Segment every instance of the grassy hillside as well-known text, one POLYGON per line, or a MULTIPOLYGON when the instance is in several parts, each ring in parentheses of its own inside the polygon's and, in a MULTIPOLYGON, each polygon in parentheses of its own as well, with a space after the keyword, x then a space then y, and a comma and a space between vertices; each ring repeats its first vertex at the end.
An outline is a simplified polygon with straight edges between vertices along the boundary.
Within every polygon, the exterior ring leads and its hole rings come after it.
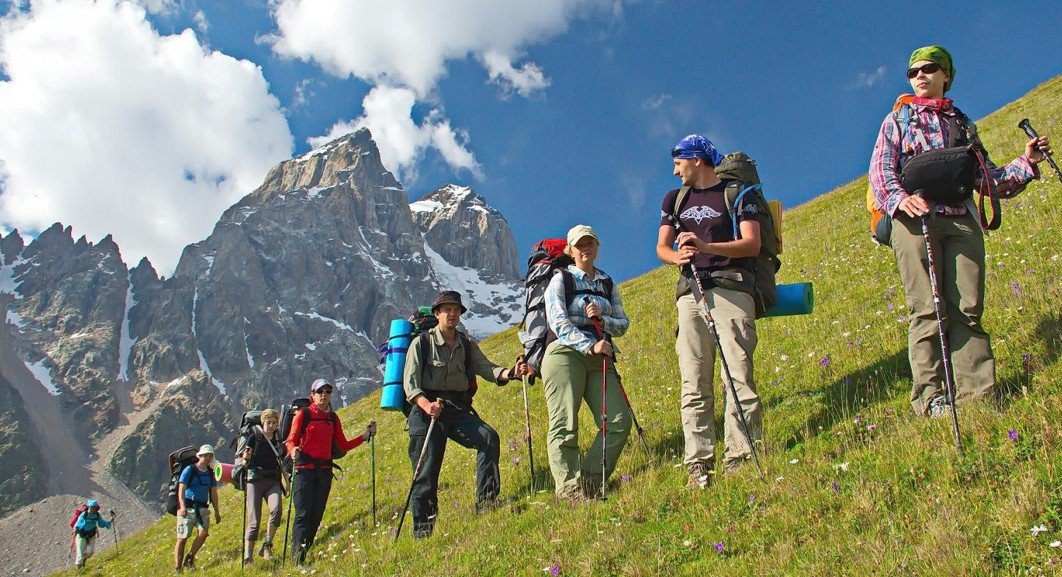
MULTIPOLYGON (((984 405, 959 410, 966 453, 954 451, 949 420, 926 420, 909 411, 904 297, 891 251, 871 244, 866 228, 865 177, 786 212, 782 282, 813 280, 817 294, 815 315, 759 321, 756 376, 765 405, 766 481, 759 480, 751 466, 702 493, 686 491, 678 407, 678 373, 673 341, 676 316, 672 298, 676 270, 660 268, 620 286, 633 327, 621 341, 621 370, 638 418, 645 428, 657 464, 651 467, 633 437, 623 455, 607 502, 575 506, 553 500, 545 452, 546 409, 540 384, 531 389, 538 494, 530 495, 520 387, 482 387, 475 406, 501 433, 504 508, 476 518, 473 503, 474 454, 451 444, 442 474, 438 531, 432 540, 415 544, 406 532, 395 547, 390 543, 411 475, 402 415, 379 412, 377 394, 342 412, 347 429, 357 431, 372 417, 381 424, 376 457, 380 526, 371 526, 368 447, 358 448, 341 462, 345 472, 334 488, 314 557, 319 575, 535 575, 552 572, 568 575, 752 574, 759 575, 1058 575, 1062 562, 1062 514, 1062 383, 1062 255, 1062 187, 1051 173, 1005 205, 1003 228, 988 238, 988 308, 984 321, 994 340, 1000 383, 1006 394, 1000 408, 984 405)), ((1062 143, 1062 77, 1056 78, 978 123, 985 143, 999 163, 1020 155, 1025 139, 1015 124, 1028 115, 1038 129, 1062 143)), ((174 522, 168 517, 91 562, 87 573, 123 577, 170 570, 174 522)), ((223 522, 198 558, 202 575, 238 572, 239 495, 229 487, 223 491, 223 522)), ((512 330, 487 340, 482 347, 491 358, 508 363, 519 347, 512 330)), ((595 425, 583 410, 582 446, 588 446, 595 425)))

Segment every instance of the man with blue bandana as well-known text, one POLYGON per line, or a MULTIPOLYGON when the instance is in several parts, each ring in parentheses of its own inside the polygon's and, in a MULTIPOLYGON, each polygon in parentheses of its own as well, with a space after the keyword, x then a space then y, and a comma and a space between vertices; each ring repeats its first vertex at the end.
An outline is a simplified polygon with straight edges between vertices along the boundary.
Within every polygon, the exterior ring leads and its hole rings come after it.
MULTIPOLYGON (((750 293, 733 287, 744 283, 760 248, 760 230, 755 202, 747 196, 732 208, 741 233, 735 238, 732 217, 726 203, 726 186, 733 181, 720 179, 714 171, 724 158, 707 138, 692 133, 672 148, 673 174, 681 179, 682 189, 671 190, 663 199, 656 252, 662 262, 680 266, 681 272, 676 292, 679 325, 676 343, 682 381, 680 409, 684 435, 684 459, 689 475, 688 488, 707 489, 714 475, 716 435, 714 417, 714 388, 715 343, 710 332, 704 308, 693 296, 690 282, 699 282, 718 331, 720 343, 754 442, 761 438, 761 409, 753 378, 753 354, 757 343, 754 300, 750 293), (675 218, 681 226, 681 232, 674 229, 675 218)), ((752 450, 741 426, 737 410, 728 388, 724 385, 725 407, 724 430, 724 470, 730 473, 752 456, 752 450)))

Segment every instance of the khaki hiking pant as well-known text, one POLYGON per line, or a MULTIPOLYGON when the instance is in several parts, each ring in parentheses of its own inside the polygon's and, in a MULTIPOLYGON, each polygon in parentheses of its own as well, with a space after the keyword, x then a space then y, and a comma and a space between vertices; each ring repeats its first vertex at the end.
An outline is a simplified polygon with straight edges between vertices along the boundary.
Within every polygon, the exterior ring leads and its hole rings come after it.
MULTIPOLYGON (((676 303, 678 311, 678 332, 676 347, 682 381, 680 408, 685 443, 684 462, 688 465, 698 462, 714 463, 716 436, 714 416, 714 368, 717 348, 709 328, 703 306, 690 294, 679 298, 676 303)), ((706 292, 709 307, 719 335, 723 352, 748 424, 751 438, 758 442, 762 437, 762 411, 753 376, 753 355, 758 341, 754 321, 755 306, 752 296, 744 292, 716 287, 706 292)), ((720 368, 725 412, 724 421, 725 463, 737 462, 751 457, 751 451, 724 373, 720 368)))
POLYGON ((622 395, 615 367, 609 359, 606 381, 607 437, 605 444, 606 463, 603 476, 601 466, 602 436, 600 430, 602 407, 602 356, 584 354, 555 341, 548 346, 542 363, 543 385, 549 417, 549 427, 547 435, 547 448, 550 467, 555 483, 556 494, 562 498, 578 494, 580 480, 597 486, 611 475, 630 434, 632 421, 627 405, 622 395), (584 400, 593 416, 599 432, 580 461, 578 437, 578 413, 584 400))
MULTIPOLYGON (((981 325, 985 293, 985 253, 983 233, 971 214, 952 217, 938 216, 928 219, 930 235, 943 304, 945 334, 950 349, 958 402, 984 398, 994 391, 995 385, 995 364, 989 336, 981 325)), ((941 348, 928 269, 928 258, 921 227, 921 220, 904 216, 895 220, 891 240, 901 278, 904 285, 909 313, 909 357, 913 379, 910 400, 915 413, 928 414, 930 401, 946 393, 941 348)))

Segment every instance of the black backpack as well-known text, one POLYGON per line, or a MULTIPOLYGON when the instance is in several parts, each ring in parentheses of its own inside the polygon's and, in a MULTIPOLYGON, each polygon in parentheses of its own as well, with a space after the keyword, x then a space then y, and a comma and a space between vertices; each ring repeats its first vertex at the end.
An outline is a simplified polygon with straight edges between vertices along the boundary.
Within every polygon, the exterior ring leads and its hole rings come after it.
MULTIPOLYGON (((751 260, 751 266, 743 270, 751 275, 750 282, 738 282, 723 278, 712 279, 723 288, 740 290, 752 294, 755 305, 755 318, 762 318, 777 302, 777 287, 776 274, 782 264, 778 256, 782 251, 780 228, 775 220, 775 212, 770 204, 764 197, 755 161, 743 152, 735 152, 726 155, 715 170, 717 176, 727 182, 724 195, 727 209, 732 221, 734 239, 740 239, 740 226, 734 208, 748 196, 755 204, 760 231, 761 245, 759 254, 751 260)), ((678 223, 679 213, 691 187, 685 185, 678 192, 672 212, 673 221, 678 223)))
POLYGON ((257 447, 258 442, 261 436, 261 410, 246 411, 242 416, 238 435, 230 443, 230 449, 236 450, 232 471, 232 483, 240 491, 246 491, 249 463, 244 461, 242 454, 243 446, 237 447, 238 442, 250 434, 254 440, 251 446, 252 456, 257 447))
POLYGON ((196 453, 198 448, 195 446, 187 446, 171 453, 168 457, 168 467, 171 477, 168 486, 166 508, 166 512, 171 515, 176 515, 179 508, 179 501, 177 496, 180 476, 187 466, 192 465, 198 460, 196 453))

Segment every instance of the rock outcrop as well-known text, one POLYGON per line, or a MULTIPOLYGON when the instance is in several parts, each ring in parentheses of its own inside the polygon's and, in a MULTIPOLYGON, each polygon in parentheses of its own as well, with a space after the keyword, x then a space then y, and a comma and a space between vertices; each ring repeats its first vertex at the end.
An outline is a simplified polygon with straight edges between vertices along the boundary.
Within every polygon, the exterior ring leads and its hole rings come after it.
POLYGON ((129 270, 111 236, 93 244, 57 222, 27 245, 17 230, 0 239, 0 302, 7 304, 7 339, 0 338, 0 376, 18 382, 8 387, 0 377, 0 424, 17 423, 0 444, 0 470, 26 473, 0 486, 12 498, 0 501, 0 511, 41 497, 39 475, 68 481, 44 487, 48 494, 89 492, 91 487, 74 481, 93 474, 86 465, 93 459, 107 459, 107 471, 148 502, 163 497, 166 455, 181 445, 220 444, 217 457, 228 462, 227 445, 244 409, 278 405, 304 393, 308 383, 319 376, 333 379, 340 393, 335 402, 342 405, 362 397, 380 384, 376 344, 386 340, 389 321, 429 302, 441 287, 465 291, 470 310, 466 327, 479 338, 519 320, 520 294, 514 241, 505 219, 468 188, 447 184, 411 206, 402 186, 384 167, 369 131, 361 130, 272 168, 261 186, 225 211, 208 238, 186 247, 171 277, 161 277, 146 258, 129 270), (18 453, 7 444, 26 438, 27 450, 18 453), (26 410, 28 395, 45 410, 26 410), (33 431, 48 431, 36 445, 33 431))

